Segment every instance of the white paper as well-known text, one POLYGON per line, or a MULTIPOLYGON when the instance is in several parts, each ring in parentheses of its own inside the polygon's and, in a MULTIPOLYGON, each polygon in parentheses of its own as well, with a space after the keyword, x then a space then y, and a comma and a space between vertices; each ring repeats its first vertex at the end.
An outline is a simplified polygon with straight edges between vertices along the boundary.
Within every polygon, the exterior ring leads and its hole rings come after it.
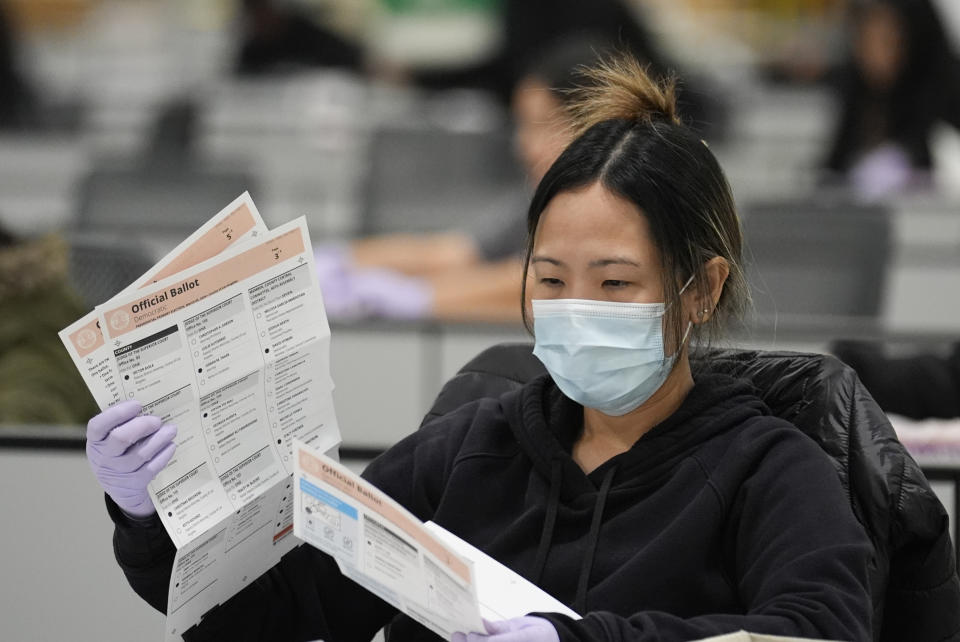
MULTIPOLYGON (((211 258, 230 248, 244 243, 265 233, 267 229, 249 194, 245 193, 224 208, 122 292, 119 296, 139 289, 211 258)), ((92 311, 60 332, 59 336, 99 407, 103 410, 121 400, 110 359, 110 351, 103 338, 96 312, 92 311)))
POLYGON ((449 639, 454 631, 484 632, 472 563, 458 554, 428 529, 414 516, 378 489, 311 446, 298 441, 295 445, 294 533, 297 537, 334 557, 343 573, 445 639, 449 639))
POLYGON ((504 620, 524 616, 531 612, 558 613, 580 620, 580 615, 539 587, 488 555, 432 521, 427 521, 424 526, 462 557, 471 561, 474 567, 481 615, 485 619, 492 621, 504 620))
POLYGON ((157 510, 178 549, 291 473, 292 438, 314 441, 327 434, 339 436, 331 399, 333 385, 329 375, 329 327, 325 318, 305 221, 301 218, 261 236, 256 243, 233 249, 143 289, 119 296, 97 309, 121 398, 137 398, 146 412, 178 425, 175 457, 148 487, 157 510))
POLYGON ((59 334, 101 408, 123 399, 137 398, 145 411, 177 425, 177 452, 149 487, 150 496, 177 550, 169 590, 165 640, 177 640, 206 613, 264 573, 297 543, 292 534, 292 443, 297 438, 336 458, 340 435, 334 412, 329 365, 329 330, 313 262, 312 248, 303 218, 268 233, 249 195, 244 193, 125 290, 59 334))
MULTIPOLYGON (((260 495, 213 526, 206 532, 178 549, 174 560, 168 596, 168 612, 165 626, 167 642, 180 642, 182 633, 201 620, 202 616, 240 591, 281 560, 283 555, 300 543, 293 535, 293 476, 285 476, 260 495)), ((328 447, 327 456, 335 457, 339 444, 319 443, 318 448, 328 447)))

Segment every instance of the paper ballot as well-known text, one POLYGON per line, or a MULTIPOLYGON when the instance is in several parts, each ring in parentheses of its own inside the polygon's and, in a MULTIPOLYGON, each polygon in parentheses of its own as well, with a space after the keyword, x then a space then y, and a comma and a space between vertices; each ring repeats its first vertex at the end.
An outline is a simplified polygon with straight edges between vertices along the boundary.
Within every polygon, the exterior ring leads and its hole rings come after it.
POLYGON ((481 615, 485 619, 494 621, 520 617, 532 612, 544 612, 560 613, 575 619, 580 619, 580 615, 552 596, 514 571, 432 521, 427 521, 425 527, 463 558, 472 562, 475 574, 481 615))
MULTIPOLYGON (((220 254, 231 247, 236 246, 265 233, 267 229, 257 209, 248 193, 244 193, 222 210, 124 290, 121 294, 132 292, 170 276, 220 254)), ((118 383, 113 373, 109 347, 105 343, 96 311, 92 311, 58 333, 98 405, 103 409, 121 400, 118 383)))
POLYGON ((63 342, 101 409, 131 397, 143 403, 144 411, 178 425, 176 455, 149 486, 151 498, 177 550, 169 589, 166 640, 179 640, 184 630, 274 565, 293 546, 292 443, 297 438, 334 457, 341 442, 332 400, 333 384, 329 374, 329 329, 313 262, 313 251, 304 219, 299 219, 268 232, 248 194, 241 195, 124 291, 59 333, 63 342))
POLYGON ((309 445, 297 441, 295 449, 294 529, 296 536, 335 558, 342 572, 355 581, 445 639, 449 639, 455 631, 483 631, 472 563, 456 553, 412 514, 374 486, 309 445))
POLYGON ((294 530, 297 537, 333 556, 344 574, 446 639, 455 631, 484 631, 481 619, 500 620, 521 616, 531 612, 558 612, 579 620, 579 615, 532 583, 433 522, 423 523, 371 484, 309 445, 298 442, 295 446, 294 530))

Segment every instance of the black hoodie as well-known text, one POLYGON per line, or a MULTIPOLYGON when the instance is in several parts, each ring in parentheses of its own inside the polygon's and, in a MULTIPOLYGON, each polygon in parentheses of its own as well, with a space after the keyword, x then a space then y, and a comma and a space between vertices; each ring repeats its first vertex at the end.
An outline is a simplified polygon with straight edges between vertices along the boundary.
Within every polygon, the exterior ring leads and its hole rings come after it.
MULTIPOLYGON (((571 457, 572 447, 582 429, 582 407, 567 399, 546 375, 503 397, 474 402, 421 428, 370 464, 363 475, 423 520, 431 519, 530 579, 585 616, 581 621, 546 613, 564 641, 688 641, 737 630, 841 640, 871 640, 867 565, 873 551, 830 462, 817 445, 793 426, 774 417, 745 383, 719 376, 701 377, 679 409, 625 451, 586 475, 571 457)), ((340 575, 331 559, 308 546, 301 546, 253 586, 206 619, 203 633, 187 639, 287 639, 366 640, 393 615, 393 609, 340 575)), ((165 586, 171 567, 144 530, 117 525, 116 554, 135 589, 159 608, 165 599, 146 588, 165 586)), ((391 640, 433 640, 437 637, 405 617, 392 625, 391 640)))

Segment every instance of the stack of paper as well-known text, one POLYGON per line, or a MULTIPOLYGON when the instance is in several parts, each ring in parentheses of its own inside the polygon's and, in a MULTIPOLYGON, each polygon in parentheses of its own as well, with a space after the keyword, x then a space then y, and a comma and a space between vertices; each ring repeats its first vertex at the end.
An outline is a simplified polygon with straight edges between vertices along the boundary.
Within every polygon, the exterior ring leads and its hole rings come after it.
POLYGON ((333 384, 329 374, 329 328, 314 267, 312 248, 304 219, 298 219, 269 232, 247 193, 226 207, 128 288, 61 332, 61 338, 101 409, 125 399, 138 399, 146 412, 178 425, 175 457, 150 485, 149 492, 160 517, 178 550, 169 589, 167 637, 174 640, 211 608, 227 599, 267 570, 298 542, 292 536, 292 443, 297 438, 335 456, 341 439, 332 401, 333 384))

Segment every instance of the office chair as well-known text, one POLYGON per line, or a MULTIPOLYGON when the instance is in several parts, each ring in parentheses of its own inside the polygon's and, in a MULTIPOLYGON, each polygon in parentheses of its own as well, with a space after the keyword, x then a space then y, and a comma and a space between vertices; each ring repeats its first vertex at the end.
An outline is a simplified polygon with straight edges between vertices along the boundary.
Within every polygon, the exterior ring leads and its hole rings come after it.
POLYGON ((115 234, 147 240, 178 241, 191 233, 227 204, 245 191, 256 191, 255 177, 241 164, 210 160, 193 152, 201 125, 200 108, 194 102, 177 99, 161 108, 155 118, 145 149, 133 157, 99 160, 79 182, 77 190, 77 212, 72 228, 80 233, 115 234))
POLYGON ((207 221, 210 217, 245 191, 257 188, 253 176, 244 171, 214 168, 185 160, 181 163, 123 162, 101 163, 79 182, 78 189, 78 210, 72 227, 81 233, 122 234, 128 237, 166 241, 183 238, 207 221))
POLYGON ((879 317, 882 307, 892 246, 891 224, 888 209, 881 205, 822 198, 751 203, 743 208, 742 219, 748 280, 758 321, 762 323, 781 322, 803 322, 811 317, 839 316, 869 319, 879 317))
MULTIPOLYGON (((950 535, 948 516, 918 466, 900 443, 886 417, 850 368, 830 355, 723 349, 708 349, 694 355, 691 364, 694 374, 706 372, 722 373, 749 380, 775 415, 787 420, 814 439, 828 453, 847 492, 855 515, 869 535, 876 552, 870 571, 874 610, 874 638, 883 642, 959 640, 960 636, 960 588, 950 535)), ((532 354, 532 344, 508 343, 489 347, 466 364, 443 387, 421 425, 477 398, 498 396, 545 372, 543 365, 532 354)))
POLYGON ((69 253, 68 264, 69 268, 68 277, 72 286, 81 297, 88 309, 105 302, 146 272, 154 264, 150 252, 143 246, 129 241, 121 243, 116 238, 108 237, 103 238, 89 235, 73 235, 68 238, 69 253))
POLYGON ((366 235, 401 233, 423 233, 459 229, 470 229, 476 225, 476 216, 489 215, 490 203, 499 194, 522 186, 522 173, 512 155, 509 131, 499 129, 488 131, 453 131, 437 127, 383 127, 372 132, 368 158, 368 170, 361 193, 361 220, 359 234, 366 235))

